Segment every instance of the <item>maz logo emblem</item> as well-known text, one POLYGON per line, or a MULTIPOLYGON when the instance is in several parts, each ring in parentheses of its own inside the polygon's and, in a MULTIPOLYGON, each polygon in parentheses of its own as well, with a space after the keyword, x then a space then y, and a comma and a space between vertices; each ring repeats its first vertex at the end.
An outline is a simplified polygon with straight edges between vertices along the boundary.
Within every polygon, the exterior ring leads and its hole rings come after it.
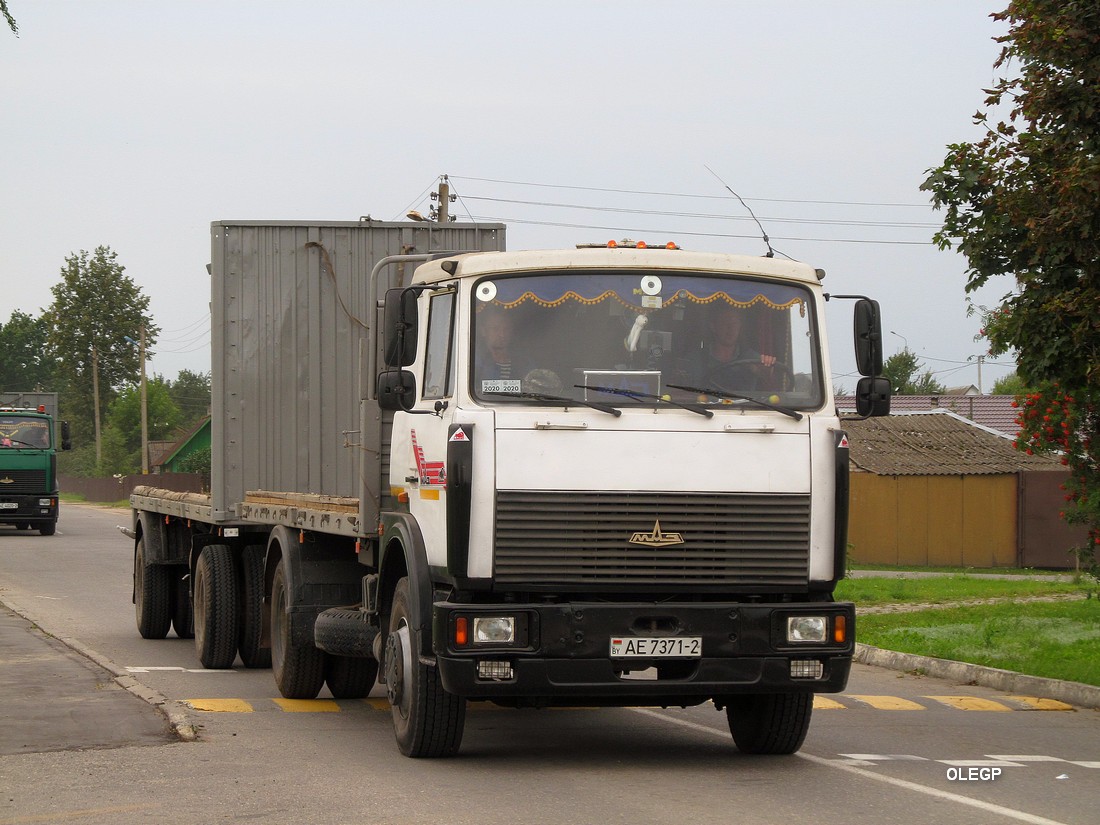
POLYGON ((9 477, 3 477, 5 478, 0 478, 0 483, 5 484, 10 484, 14 483, 14 479, 13 479, 9 477))
POLYGON ((652 531, 648 533, 639 532, 635 532, 627 543, 652 547, 662 547, 680 544, 684 544, 685 542, 681 534, 676 532, 666 532, 662 531, 659 520, 656 520, 652 531))

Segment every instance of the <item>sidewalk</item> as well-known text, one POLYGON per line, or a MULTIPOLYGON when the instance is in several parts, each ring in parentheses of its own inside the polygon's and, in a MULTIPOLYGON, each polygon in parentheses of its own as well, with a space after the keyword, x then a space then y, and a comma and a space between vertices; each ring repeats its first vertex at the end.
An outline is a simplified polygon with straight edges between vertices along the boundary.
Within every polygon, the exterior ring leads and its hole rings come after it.
POLYGON ((165 715, 146 697, 130 690, 111 672, 40 629, 0 602, 0 755, 161 744, 178 740, 165 715))

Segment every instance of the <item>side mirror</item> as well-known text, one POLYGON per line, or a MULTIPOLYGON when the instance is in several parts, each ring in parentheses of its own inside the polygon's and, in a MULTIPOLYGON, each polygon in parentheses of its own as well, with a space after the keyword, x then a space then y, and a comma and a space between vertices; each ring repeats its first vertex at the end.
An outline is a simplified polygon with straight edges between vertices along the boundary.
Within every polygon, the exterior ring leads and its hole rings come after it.
POLYGON ((415 359, 417 344, 417 291, 403 288, 394 288, 386 292, 384 307, 384 356, 385 364, 390 367, 401 367, 411 365, 415 359))
POLYGON ((414 374, 410 371, 399 369, 381 371, 377 377, 375 397, 380 408, 384 410, 399 411, 409 411, 413 406, 416 399, 416 382, 414 374))
POLYGON ((854 331, 856 364, 861 376, 876 376, 881 374, 883 367, 881 322, 878 302, 867 298, 862 298, 856 302, 854 309, 854 331))
POLYGON ((878 377, 864 377, 857 382, 856 391, 856 411, 859 416, 865 418, 889 415, 891 390, 889 379, 878 377))
POLYGON ((61 421, 61 449, 64 451, 71 450, 72 446, 70 426, 68 421, 61 421))

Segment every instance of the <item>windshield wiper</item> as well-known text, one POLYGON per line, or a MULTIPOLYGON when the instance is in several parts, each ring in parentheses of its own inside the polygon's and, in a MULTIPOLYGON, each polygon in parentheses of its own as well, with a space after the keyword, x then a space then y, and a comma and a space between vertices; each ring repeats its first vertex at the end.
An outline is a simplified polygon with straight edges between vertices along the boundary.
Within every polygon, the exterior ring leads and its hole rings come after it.
POLYGON ((565 406, 578 405, 587 407, 619 417, 622 411, 609 404, 588 401, 547 394, 530 392, 489 391, 482 394, 504 396, 518 398, 524 398, 542 401, 560 402, 565 406))
POLYGON ((717 397, 730 400, 740 400, 755 404, 761 407, 779 412, 799 422, 803 418, 802 414, 792 409, 755 398, 712 388, 701 388, 681 385, 667 384, 668 387, 717 397))
POLYGON ((691 411, 709 418, 713 417, 713 412, 697 403, 687 403, 679 402, 663 396, 647 393, 601 386, 575 385, 573 387, 609 394, 624 396, 635 400, 650 399, 661 401, 683 409, 691 411))

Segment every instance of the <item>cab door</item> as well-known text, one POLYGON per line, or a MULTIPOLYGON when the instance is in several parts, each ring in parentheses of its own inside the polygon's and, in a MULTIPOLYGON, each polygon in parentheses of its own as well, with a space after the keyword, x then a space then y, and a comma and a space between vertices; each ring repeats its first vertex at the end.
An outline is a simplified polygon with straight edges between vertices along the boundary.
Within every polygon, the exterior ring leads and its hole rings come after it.
POLYGON ((446 565, 447 539, 447 489, 446 464, 449 427, 454 417, 455 357, 455 317, 456 293, 453 288, 427 293, 424 351, 417 376, 419 392, 415 413, 407 416, 410 433, 407 455, 401 458, 402 466, 408 468, 404 478, 416 481, 407 485, 410 511, 417 520, 424 538, 430 565, 446 565))

